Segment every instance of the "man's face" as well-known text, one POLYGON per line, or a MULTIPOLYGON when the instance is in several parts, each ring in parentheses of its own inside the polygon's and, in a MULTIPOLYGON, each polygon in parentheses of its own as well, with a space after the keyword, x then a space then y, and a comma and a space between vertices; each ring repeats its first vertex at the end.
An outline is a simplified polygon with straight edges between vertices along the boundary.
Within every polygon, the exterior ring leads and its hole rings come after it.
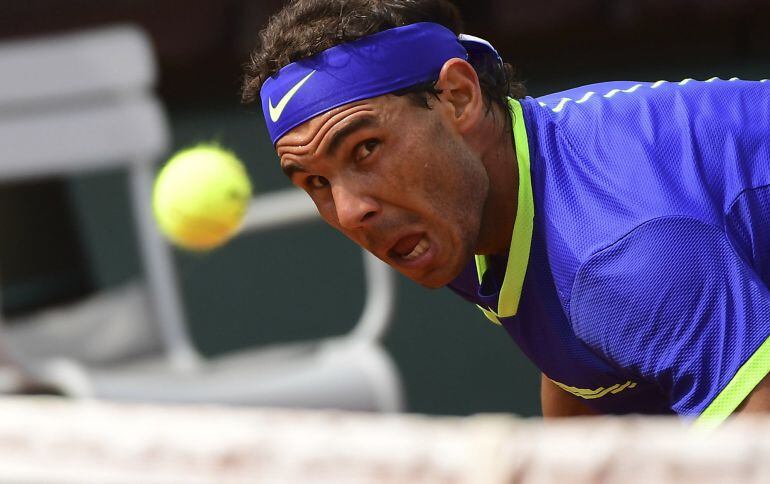
POLYGON ((412 280, 428 287, 439 287, 451 281, 473 254, 479 235, 482 214, 489 186, 487 173, 479 157, 472 152, 451 122, 452 107, 435 101, 432 109, 416 106, 405 96, 386 95, 345 105, 318 116, 288 132, 276 145, 282 168, 292 182, 310 194, 324 220, 412 280))

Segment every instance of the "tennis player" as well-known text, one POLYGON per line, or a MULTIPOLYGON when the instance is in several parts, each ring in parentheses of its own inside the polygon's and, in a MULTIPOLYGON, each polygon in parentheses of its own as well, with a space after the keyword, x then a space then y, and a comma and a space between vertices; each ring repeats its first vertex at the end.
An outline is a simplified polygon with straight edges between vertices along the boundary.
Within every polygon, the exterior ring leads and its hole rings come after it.
POLYGON ((734 412, 770 411, 770 202, 770 83, 713 79, 703 81, 613 82, 585 86, 536 99, 527 96, 489 42, 463 34, 458 11, 444 0, 294 0, 270 20, 247 67, 243 95, 246 102, 259 99, 284 173, 312 198, 325 221, 414 281, 429 287, 447 286, 479 308, 491 322, 501 325, 542 372, 544 416, 588 414, 681 414, 708 426, 718 423, 734 412))

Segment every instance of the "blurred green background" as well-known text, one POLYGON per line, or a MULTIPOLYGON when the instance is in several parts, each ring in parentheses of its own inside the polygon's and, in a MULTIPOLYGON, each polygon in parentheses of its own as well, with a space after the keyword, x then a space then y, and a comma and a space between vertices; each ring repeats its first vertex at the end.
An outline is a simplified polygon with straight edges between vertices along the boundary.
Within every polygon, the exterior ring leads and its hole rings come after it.
MULTIPOLYGON (((725 2, 587 1, 507 2, 490 0, 458 2, 467 22, 467 32, 487 37, 518 69, 533 96, 586 83, 617 79, 646 80, 719 77, 764 78, 770 74, 770 7, 763 1, 725 2)), ((6 2, 0 5, 0 41, 119 22, 138 23, 152 35, 160 66, 159 94, 167 107, 175 150, 205 140, 216 140, 233 149, 246 163, 257 193, 288 187, 268 139, 261 114, 238 103, 239 73, 260 28, 282 1, 169 1, 61 2, 39 0, 28 2, 6 2)), ((200 351, 212 355, 247 347, 340 334, 350 330, 363 305, 361 250, 332 230, 318 223, 273 233, 241 236, 223 248, 204 254, 175 253, 178 272, 192 333, 200 351)), ((0 186, 0 287, 3 313, 10 317, 74 300, 101 288, 117 286, 138 276, 140 269, 124 173, 108 172, 77 178, 0 186)), ((396 319, 385 340, 405 383, 408 411, 460 415, 481 412, 509 412, 528 416, 539 414, 538 374, 501 329, 489 323, 474 308, 445 290, 427 290, 399 276, 396 319)))

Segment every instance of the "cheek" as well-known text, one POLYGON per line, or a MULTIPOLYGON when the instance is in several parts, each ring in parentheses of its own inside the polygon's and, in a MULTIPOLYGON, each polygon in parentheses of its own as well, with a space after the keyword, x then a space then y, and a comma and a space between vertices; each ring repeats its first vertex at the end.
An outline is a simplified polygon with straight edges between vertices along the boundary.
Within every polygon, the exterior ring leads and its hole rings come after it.
POLYGON ((325 223, 360 245, 364 245, 365 241, 360 233, 349 231, 339 223, 336 207, 333 199, 331 195, 327 193, 322 196, 311 197, 316 206, 318 213, 325 223))
POLYGON ((442 211, 442 216, 449 216, 451 211, 455 216, 460 212, 465 214, 474 202, 474 198, 483 190, 486 183, 486 172, 483 165, 458 136, 434 120, 425 130, 422 135, 425 142, 414 146, 415 152, 419 157, 413 165, 414 180, 420 182, 418 190, 428 196, 436 209, 442 211))
POLYGON ((314 204, 321 218, 328 224, 338 229, 339 229, 339 225, 337 221, 336 210, 335 211, 333 200, 330 194, 326 193, 322 194, 317 194, 311 195, 309 192, 308 195, 314 204))
POLYGON ((448 149, 435 152, 426 161, 422 163, 420 176, 415 178, 422 181, 418 190, 425 194, 432 207, 440 216, 456 223, 460 219, 467 218, 476 211, 484 195, 487 182, 486 173, 480 161, 473 158, 473 154, 465 150, 463 146, 456 146, 448 149))

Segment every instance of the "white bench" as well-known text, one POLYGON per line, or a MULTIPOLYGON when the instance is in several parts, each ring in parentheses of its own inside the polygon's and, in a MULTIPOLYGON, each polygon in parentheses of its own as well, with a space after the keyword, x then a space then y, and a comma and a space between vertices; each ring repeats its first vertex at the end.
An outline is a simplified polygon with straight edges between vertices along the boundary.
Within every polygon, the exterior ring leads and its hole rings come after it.
MULTIPOLYGON (((200 402, 338 408, 354 410, 398 411, 403 408, 401 385, 395 366, 379 343, 392 317, 395 295, 393 275, 388 267, 365 252, 366 301, 360 318, 349 334, 321 340, 254 349, 207 359, 196 350, 187 329, 170 249, 157 231, 151 212, 151 192, 155 171, 154 164, 169 153, 169 131, 164 111, 152 91, 155 78, 154 58, 148 38, 135 27, 121 26, 0 45, 0 183, 55 176, 65 177, 92 171, 124 167, 129 173, 129 186, 144 271, 143 285, 99 296, 63 310, 54 311, 2 329, 5 349, 34 379, 60 387, 65 394, 76 397, 175 402, 200 402), (119 356, 135 355, 152 348, 161 348, 156 354, 117 361, 119 356)), ((242 231, 264 231, 319 220, 314 207, 300 191, 289 190, 257 196, 251 203, 242 231)))

